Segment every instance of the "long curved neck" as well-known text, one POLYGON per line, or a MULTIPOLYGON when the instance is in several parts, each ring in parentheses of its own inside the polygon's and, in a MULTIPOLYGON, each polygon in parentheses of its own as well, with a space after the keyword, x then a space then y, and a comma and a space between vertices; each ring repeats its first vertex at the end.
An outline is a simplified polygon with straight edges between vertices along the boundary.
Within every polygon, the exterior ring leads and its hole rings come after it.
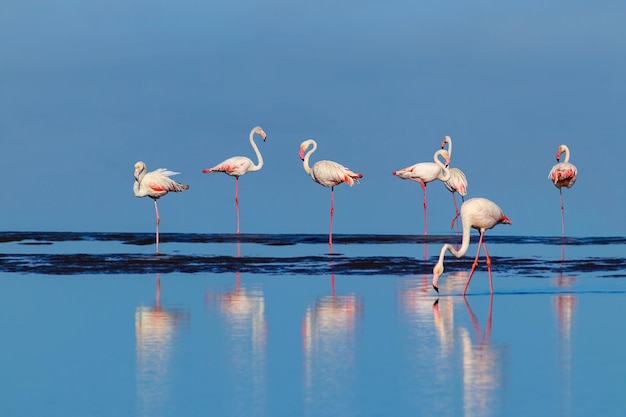
POLYGON ((443 265, 443 261, 446 251, 448 251, 457 258, 464 256, 467 251, 469 247, 470 242, 470 238, 471 226, 469 222, 462 219, 463 227, 462 243, 460 248, 458 251, 454 249, 454 246, 450 244, 445 244, 442 246, 437 264, 439 265, 443 265))
POLYGON ((308 151, 306 153, 303 160, 303 166, 305 171, 309 174, 311 173, 311 168, 309 165, 309 159, 312 154, 316 151, 317 147, 317 145, 315 141, 310 141, 311 145, 312 143, 312 148, 308 151))
MULTIPOLYGON (((438 179, 442 181, 448 181, 451 175, 449 170, 448 167, 439 160, 439 156, 443 156, 443 154, 447 151, 443 150, 439 150, 441 151, 437 151, 434 155, 434 161, 441 169, 441 171, 438 176, 438 179)), ((448 153, 449 155, 449 150, 448 153)))
POLYGON ((140 189, 141 183, 146 174, 146 168, 142 168, 135 177, 135 181, 133 187, 134 194, 138 197, 141 193, 140 189))
POLYGON ((445 143, 449 144, 448 145, 448 151, 449 157, 451 160, 452 154, 452 140, 448 135, 445 140, 445 143))
POLYGON ((570 155, 570 151, 567 145, 562 145, 563 151, 564 149, 565 156, 563 162, 566 163, 569 161, 570 155))
POLYGON ((263 158, 255 142, 254 141, 254 129, 250 132, 249 139, 249 140, 254 151, 258 159, 258 164, 254 165, 254 163, 249 170, 250 171, 255 171, 261 169, 264 163, 263 158))

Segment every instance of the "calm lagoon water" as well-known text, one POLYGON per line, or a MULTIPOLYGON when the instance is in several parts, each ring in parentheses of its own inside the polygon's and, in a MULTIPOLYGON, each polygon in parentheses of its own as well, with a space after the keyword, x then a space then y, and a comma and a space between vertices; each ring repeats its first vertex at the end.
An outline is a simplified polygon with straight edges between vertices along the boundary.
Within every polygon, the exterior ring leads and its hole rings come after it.
POLYGON ((552 416, 625 416, 626 336, 622 319, 626 303, 626 239, 611 237, 573 238, 489 236, 487 242, 492 257, 495 294, 490 296, 483 256, 466 298, 460 295, 477 246, 474 240, 465 258, 448 257, 438 296, 430 285, 431 272, 442 243, 459 239, 454 236, 336 236, 331 256, 324 235, 164 235, 161 249, 166 255, 155 256, 151 234, 29 233, 0 233, 0 331, 2 335, 0 415, 5 416, 552 416))

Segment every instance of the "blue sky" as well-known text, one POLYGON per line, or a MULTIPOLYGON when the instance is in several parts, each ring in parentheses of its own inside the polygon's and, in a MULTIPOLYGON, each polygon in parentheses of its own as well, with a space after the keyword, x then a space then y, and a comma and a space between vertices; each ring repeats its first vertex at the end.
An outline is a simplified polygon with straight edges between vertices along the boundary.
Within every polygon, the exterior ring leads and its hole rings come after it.
MULTIPOLYGON (((417 162, 430 161, 445 134, 454 139, 453 165, 465 171, 469 182, 468 197, 486 197, 495 201, 513 221, 513 226, 500 226, 491 233, 521 235, 560 235, 559 191, 547 179, 559 143, 569 144, 580 177, 573 188, 564 191, 567 235, 625 235, 626 221, 622 213, 626 200, 622 159, 626 150, 624 109, 626 93, 626 4, 611 1, 593 4, 581 1, 477 2, 387 2, 181 1, 177 2, 65 1, 52 3, 11 0, 0 4, 0 170, 5 181, 0 220, 1 230, 153 232, 155 216, 150 198, 138 199, 132 194, 134 162, 144 160, 150 170, 163 167, 182 173, 176 179, 190 185, 190 190, 160 199, 161 232, 229 233, 235 231, 234 179, 222 174, 202 175, 201 170, 234 155, 254 156, 247 139, 251 128, 260 124, 269 138, 259 146, 266 162, 264 168, 240 179, 241 228, 243 233, 327 233, 330 191, 314 183, 303 171, 297 148, 304 139, 315 138, 319 147, 311 160, 333 159, 364 175, 360 185, 336 187, 335 233, 421 234, 423 229, 420 185, 393 177, 391 172, 417 162)), ((429 233, 447 233, 453 210, 451 195, 440 182, 429 184, 429 233)))

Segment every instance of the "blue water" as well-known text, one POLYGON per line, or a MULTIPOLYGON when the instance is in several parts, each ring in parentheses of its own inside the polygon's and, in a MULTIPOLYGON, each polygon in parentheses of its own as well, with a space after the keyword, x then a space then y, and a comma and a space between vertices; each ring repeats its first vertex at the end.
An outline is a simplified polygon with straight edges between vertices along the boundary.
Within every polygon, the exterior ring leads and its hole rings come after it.
POLYGON ((427 236, 337 235, 331 254, 324 235, 239 235, 163 234, 160 255, 155 255, 152 234, 0 232, 0 331, 2 335, 0 416, 198 416, 623 416, 626 405, 622 387, 626 376, 625 335, 621 319, 626 301, 626 239, 618 237, 575 238, 486 235, 492 263, 495 293, 491 297, 483 255, 466 297, 460 295, 477 248, 474 238, 465 258, 447 257, 439 295, 430 286, 432 268, 444 242, 459 243, 459 236, 427 236))

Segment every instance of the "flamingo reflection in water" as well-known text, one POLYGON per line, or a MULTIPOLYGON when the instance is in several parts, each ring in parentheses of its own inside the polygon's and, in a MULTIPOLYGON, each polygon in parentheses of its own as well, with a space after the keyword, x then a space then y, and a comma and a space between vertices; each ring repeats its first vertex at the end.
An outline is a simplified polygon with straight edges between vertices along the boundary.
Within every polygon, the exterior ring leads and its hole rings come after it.
POLYGON ((356 326, 361 316, 362 308, 361 301, 353 294, 337 295, 335 288, 335 277, 331 274, 331 293, 316 300, 315 304, 307 309, 302 323, 303 364, 305 403, 309 411, 317 413, 321 410, 330 412, 332 406, 332 415, 344 415, 350 411, 349 407, 352 402, 346 387, 352 386, 356 377, 354 370, 355 354, 355 332, 356 326), (343 403, 346 409, 341 409, 343 403))
MULTIPOLYGON (((224 293, 213 294, 207 293, 205 297, 206 306, 217 311, 224 322, 229 344, 227 351, 230 355, 230 370, 229 374, 233 380, 231 385, 236 387, 236 396, 238 400, 233 403, 233 415, 265 415, 265 389, 267 385, 266 376, 267 371, 266 365, 267 325, 265 313, 265 298, 263 292, 259 289, 249 289, 242 285, 240 273, 238 270, 235 274, 235 288, 224 293)), ((238 245, 238 257, 240 249, 238 245)))
POLYGON ((169 360, 176 341, 176 333, 181 324, 187 324, 189 319, 189 313, 183 310, 166 308, 161 305, 160 298, 161 287, 160 274, 157 274, 155 304, 151 307, 141 306, 137 307, 135 314, 137 381, 138 415, 145 416, 160 415, 171 383, 170 366, 169 360))
POLYGON ((503 396, 498 392, 501 387, 504 373, 502 368, 504 364, 503 351, 502 346, 493 346, 491 340, 493 301, 493 295, 490 295, 487 320, 485 331, 481 332, 481 326, 467 299, 463 296, 477 341, 472 342, 470 332, 464 327, 460 328, 463 368, 464 416, 479 416, 500 415, 500 406, 497 400, 503 396))
MULTIPOLYGON (((558 360, 560 369, 559 376, 559 385, 562 389, 559 390, 562 396, 561 401, 562 410, 561 415, 568 416, 572 414, 571 410, 572 394, 572 346, 571 339, 575 308, 577 303, 577 298, 573 293, 561 293, 554 296, 553 300, 557 318, 558 328, 558 360)), ((576 280, 576 276, 567 276, 564 274, 565 254, 565 245, 562 245, 561 252, 561 265, 559 273, 554 277, 554 284, 566 292, 573 286, 576 280)))

